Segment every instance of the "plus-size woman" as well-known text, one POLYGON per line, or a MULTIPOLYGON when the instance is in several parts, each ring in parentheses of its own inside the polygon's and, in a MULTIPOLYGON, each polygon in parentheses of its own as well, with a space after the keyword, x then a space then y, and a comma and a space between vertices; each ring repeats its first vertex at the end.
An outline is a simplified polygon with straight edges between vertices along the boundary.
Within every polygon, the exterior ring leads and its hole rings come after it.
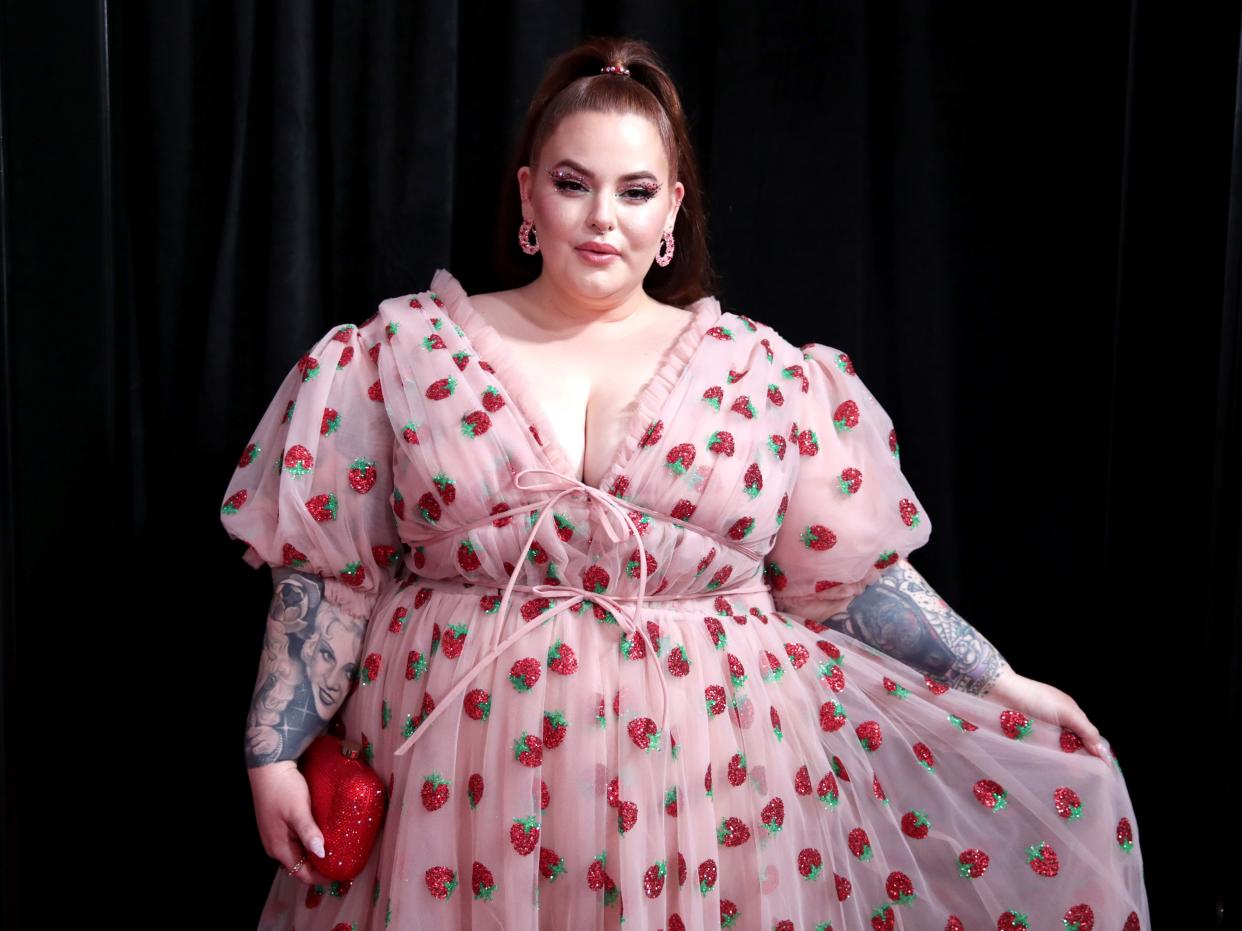
POLYGON ((366 321, 333 326, 292 366, 229 481, 221 518, 252 566, 270 565, 276 585, 245 743, 260 833, 279 866, 259 926, 264 929, 587 929, 844 929, 1147 928, 1148 916, 1135 815, 1117 759, 1070 696, 1014 672, 985 638, 952 611, 907 561, 930 538, 931 521, 902 472, 896 430, 846 351, 818 341, 795 347, 761 319, 769 311, 725 312, 705 287, 709 266, 698 172, 674 86, 643 43, 595 39, 554 61, 531 107, 519 144, 520 248, 533 280, 512 290, 472 295, 444 268, 422 289, 383 301, 366 321), (325 730, 359 742, 388 789, 388 814, 366 867, 351 883, 327 882, 305 858, 324 837, 311 815, 298 757, 325 730))

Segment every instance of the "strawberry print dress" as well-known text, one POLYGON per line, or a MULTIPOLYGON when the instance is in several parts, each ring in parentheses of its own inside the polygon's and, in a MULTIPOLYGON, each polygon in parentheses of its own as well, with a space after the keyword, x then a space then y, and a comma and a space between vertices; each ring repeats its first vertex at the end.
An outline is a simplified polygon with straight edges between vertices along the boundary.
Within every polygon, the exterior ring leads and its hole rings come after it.
POLYGON ((704 297, 690 307, 696 313, 637 400, 622 443, 598 488, 579 480, 515 359, 448 270, 437 269, 429 290, 385 300, 365 323, 334 326, 291 368, 228 482, 220 520, 251 566, 293 566, 325 578, 325 597, 368 621, 357 673, 328 732, 356 740, 388 788, 388 812, 366 868, 351 882, 309 887, 278 866, 258 927, 263 931, 380 931, 384 929, 568 929, 822 931, 1144 930, 1149 927, 1138 826, 1119 763, 1092 756, 1073 731, 946 685, 820 622, 930 538, 931 522, 901 471, 895 427, 843 351, 817 342, 795 347, 769 326, 704 297))

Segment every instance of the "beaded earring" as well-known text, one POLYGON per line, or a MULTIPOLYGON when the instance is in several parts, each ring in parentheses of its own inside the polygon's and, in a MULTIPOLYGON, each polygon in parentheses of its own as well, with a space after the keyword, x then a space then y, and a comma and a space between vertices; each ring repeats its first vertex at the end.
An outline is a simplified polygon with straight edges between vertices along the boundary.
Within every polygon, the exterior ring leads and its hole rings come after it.
POLYGON ((673 256, 675 241, 671 231, 665 231, 662 238, 662 251, 657 253, 656 259, 656 263, 662 267, 668 266, 673 256))
POLYGON ((526 254, 533 255, 539 252, 540 248, 537 241, 532 244, 529 239, 529 235, 534 229, 534 225, 533 220, 525 219, 521 225, 519 230, 518 237, 521 247, 526 254))

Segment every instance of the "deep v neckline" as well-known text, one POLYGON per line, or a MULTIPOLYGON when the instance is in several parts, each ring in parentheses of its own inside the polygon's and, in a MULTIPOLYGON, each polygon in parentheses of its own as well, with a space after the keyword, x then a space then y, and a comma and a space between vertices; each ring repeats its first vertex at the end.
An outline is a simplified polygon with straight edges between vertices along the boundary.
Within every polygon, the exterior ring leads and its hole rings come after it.
MULTIPOLYGON (((589 485, 572 464, 539 400, 504 338, 475 310, 465 289, 447 269, 440 268, 433 277, 430 290, 444 301, 448 317, 458 325, 478 358, 489 363, 521 416, 537 433, 533 445, 548 467, 565 476, 589 485)), ((655 372, 627 407, 632 408, 624 431, 610 455, 599 484, 589 486, 607 493, 617 477, 628 468, 650 423, 659 417, 671 392, 686 376, 710 329, 719 322, 723 314, 718 301, 709 295, 694 302, 685 309, 694 311, 694 316, 671 345, 664 352, 655 372)))

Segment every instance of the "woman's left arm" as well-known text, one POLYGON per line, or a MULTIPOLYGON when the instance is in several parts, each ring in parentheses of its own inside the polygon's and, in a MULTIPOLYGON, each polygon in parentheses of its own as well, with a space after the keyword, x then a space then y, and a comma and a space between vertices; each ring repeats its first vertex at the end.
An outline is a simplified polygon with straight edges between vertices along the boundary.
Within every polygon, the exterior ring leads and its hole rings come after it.
POLYGON ((1022 710, 1073 730, 1096 755, 1109 762, 1112 756, 1100 734, 1072 698, 1056 687, 1018 675, 995 647, 942 599, 904 556, 887 568, 875 582, 852 599, 843 609, 823 620, 824 624, 852 636, 958 690, 989 697, 1017 710, 1022 710))

